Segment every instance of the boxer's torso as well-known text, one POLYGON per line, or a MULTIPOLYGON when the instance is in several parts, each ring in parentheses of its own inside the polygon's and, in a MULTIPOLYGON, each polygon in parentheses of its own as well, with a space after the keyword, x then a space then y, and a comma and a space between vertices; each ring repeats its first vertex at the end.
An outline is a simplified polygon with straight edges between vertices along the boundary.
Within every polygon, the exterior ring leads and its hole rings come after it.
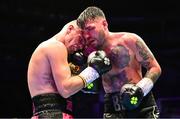
POLYGON ((51 39, 42 43, 37 47, 32 56, 29 64, 28 73, 28 84, 31 96, 32 97, 40 94, 49 93, 58 93, 55 83, 53 79, 53 76, 51 71, 50 62, 49 62, 47 57, 45 53, 46 53, 45 50, 47 48, 42 48, 45 47, 50 43, 54 42, 58 42, 51 39))
POLYGON ((136 59, 135 54, 135 50, 134 52, 131 44, 133 43, 133 39, 132 41, 131 38, 132 37, 124 36, 128 34, 120 34, 112 40, 110 42, 107 48, 105 49, 112 63, 112 70, 107 73, 103 76, 103 86, 105 90, 106 94, 107 93, 117 92, 121 90, 122 85, 129 82, 134 83, 136 83, 141 79, 142 75, 141 71, 141 67, 137 60, 136 59))

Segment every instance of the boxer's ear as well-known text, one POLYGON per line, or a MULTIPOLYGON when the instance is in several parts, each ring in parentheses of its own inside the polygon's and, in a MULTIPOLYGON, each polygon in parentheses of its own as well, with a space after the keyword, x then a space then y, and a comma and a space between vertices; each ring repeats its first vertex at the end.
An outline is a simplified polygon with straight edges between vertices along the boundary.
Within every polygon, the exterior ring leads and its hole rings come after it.
POLYGON ((108 24, 106 20, 104 20, 103 19, 102 24, 105 30, 107 30, 108 26, 108 24))
POLYGON ((67 29, 67 34, 69 34, 74 27, 73 25, 69 25, 67 29))

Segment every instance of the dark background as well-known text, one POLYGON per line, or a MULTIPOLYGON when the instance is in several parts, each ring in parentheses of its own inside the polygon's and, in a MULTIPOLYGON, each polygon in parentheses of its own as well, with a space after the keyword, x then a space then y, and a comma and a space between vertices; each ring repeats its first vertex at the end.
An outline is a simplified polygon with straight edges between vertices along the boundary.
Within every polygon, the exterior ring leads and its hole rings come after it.
MULTIPOLYGON (((1 0, 0 4, 0 72, 1 76, 0 81, 0 117, 20 118, 25 117, 31 117, 32 113, 31 106, 31 100, 28 89, 26 76, 28 63, 31 55, 34 50, 39 43, 51 37, 55 34, 60 31, 63 26, 68 22, 74 19, 88 6, 95 5, 101 8, 104 12, 109 23, 109 27, 110 31, 117 32, 124 31, 129 32, 133 32, 141 36, 154 54, 162 68, 162 74, 153 89, 154 94, 161 111, 161 117, 180 117, 180 92, 179 94, 180 86, 180 71, 179 73, 180 65, 180 48, 179 44, 180 36, 180 13, 179 15, 180 8, 178 3, 171 0, 167 2, 168 1, 145 1, 143 2, 122 0, 111 0, 106 1, 100 0, 67 0, 63 1, 59 0, 1 0)), ((101 97, 99 102, 96 100, 98 96, 85 95, 79 94, 79 97, 87 96, 87 100, 92 103, 86 103, 86 109, 81 108, 78 110, 83 112, 84 116, 88 116, 101 117, 102 111, 102 105, 103 103, 101 97), (96 111, 91 111, 93 105, 93 107, 96 111), (95 101, 94 105, 91 104, 95 101)))

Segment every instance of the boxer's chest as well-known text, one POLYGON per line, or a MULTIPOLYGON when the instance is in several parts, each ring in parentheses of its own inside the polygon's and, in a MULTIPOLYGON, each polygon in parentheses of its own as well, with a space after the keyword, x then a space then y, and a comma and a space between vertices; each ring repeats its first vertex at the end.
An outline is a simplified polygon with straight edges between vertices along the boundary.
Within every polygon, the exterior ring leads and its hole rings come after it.
POLYGON ((108 56, 110 59, 113 66, 113 69, 116 69, 121 70, 127 67, 129 67, 129 66, 132 62, 134 59, 134 54, 132 50, 128 47, 124 45, 123 45, 119 44, 121 45, 111 46, 111 47, 109 51, 108 56))
POLYGON ((121 88, 125 83, 132 82, 136 76, 136 68, 135 70, 134 65, 137 65, 137 60, 135 58, 135 54, 132 50, 131 48, 124 44, 120 44, 116 45, 112 45, 109 49, 108 56, 109 57, 112 64, 112 70, 107 73, 103 76, 103 81, 104 87, 107 93, 108 91, 113 92, 120 90, 121 88))

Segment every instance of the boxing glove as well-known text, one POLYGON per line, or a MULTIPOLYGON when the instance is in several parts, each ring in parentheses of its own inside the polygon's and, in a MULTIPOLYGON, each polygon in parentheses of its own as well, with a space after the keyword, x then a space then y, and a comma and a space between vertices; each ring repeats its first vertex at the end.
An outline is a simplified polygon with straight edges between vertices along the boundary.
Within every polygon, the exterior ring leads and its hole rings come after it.
POLYGON ((105 52, 101 50, 102 51, 95 51, 91 53, 88 57, 88 60, 87 61, 89 66, 92 67, 101 75, 109 71, 112 67, 112 66, 109 59, 106 57, 106 53, 105 52))
POLYGON ((121 91, 121 98, 122 104, 125 108, 127 110, 131 110, 137 108, 141 102, 143 98, 143 93, 142 89, 134 84, 126 84, 122 86, 121 91))
POLYGON ((80 50, 73 53, 74 54, 69 54, 68 59, 69 65, 71 72, 72 75, 77 75, 85 68, 83 67, 87 67, 87 57, 85 57, 83 53, 82 54, 82 50, 81 52, 80 50))
POLYGON ((136 84, 124 84, 126 85, 122 86, 121 91, 122 103, 124 107, 128 110, 131 110, 137 108, 141 102, 144 96, 146 96, 151 90, 153 86, 153 82, 150 78, 146 78, 146 77, 142 79, 136 84))
POLYGON ((81 66, 86 63, 87 63, 87 57, 85 56, 84 55, 82 51, 78 50, 79 51, 75 51, 72 55, 71 53, 68 57, 68 62, 71 62, 75 65, 81 66))
POLYGON ((96 79, 100 77, 100 75, 101 75, 109 71, 110 69, 111 71, 112 66, 110 61, 108 57, 107 57, 105 52, 103 51, 95 51, 93 52, 89 55, 87 60, 88 66, 87 68, 82 71, 79 75, 83 80, 85 85, 85 87, 90 83, 94 81, 96 79))

